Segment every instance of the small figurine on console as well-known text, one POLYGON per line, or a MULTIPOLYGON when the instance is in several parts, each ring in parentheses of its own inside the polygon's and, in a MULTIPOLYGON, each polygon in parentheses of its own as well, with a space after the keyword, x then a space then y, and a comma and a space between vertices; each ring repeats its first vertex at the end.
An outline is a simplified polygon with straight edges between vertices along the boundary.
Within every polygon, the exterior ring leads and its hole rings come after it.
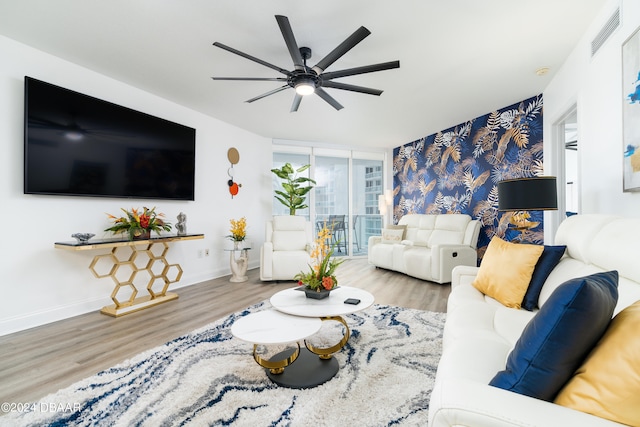
POLYGON ((186 216, 187 215, 182 212, 180 212, 177 216, 178 221, 176 225, 177 233, 177 235, 182 236, 186 235, 187 233, 186 220, 186 216))

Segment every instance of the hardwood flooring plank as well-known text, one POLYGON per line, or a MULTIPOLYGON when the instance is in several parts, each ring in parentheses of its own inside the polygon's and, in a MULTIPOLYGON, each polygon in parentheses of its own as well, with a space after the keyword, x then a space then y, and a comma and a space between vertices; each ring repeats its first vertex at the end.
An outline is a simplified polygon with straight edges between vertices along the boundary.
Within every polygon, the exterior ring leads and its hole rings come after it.
MULTIPOLYGON (((114 318, 95 312, 82 315, 12 334, 0 337, 0 402, 26 402, 35 400, 119 363, 141 352, 165 343, 235 312, 267 299, 278 291, 296 286, 296 282, 260 282, 258 268, 248 271, 249 281, 242 283, 231 283, 228 276, 207 281, 176 290, 180 297, 176 300, 118 318, 114 318)), ((441 285, 420 280, 395 272, 377 268, 368 264, 366 259, 347 259, 336 272, 340 285, 366 289, 374 295, 377 303, 440 312, 446 311, 446 303, 451 285, 441 285)))

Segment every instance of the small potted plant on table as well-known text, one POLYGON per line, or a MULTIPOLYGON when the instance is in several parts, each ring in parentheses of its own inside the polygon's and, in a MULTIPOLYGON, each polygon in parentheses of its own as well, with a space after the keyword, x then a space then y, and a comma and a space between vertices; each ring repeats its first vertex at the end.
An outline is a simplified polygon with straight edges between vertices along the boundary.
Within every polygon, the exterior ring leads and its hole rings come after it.
POLYGON ((345 260, 332 257, 335 247, 328 244, 331 234, 325 223, 320 231, 318 232, 314 247, 311 253, 311 257, 313 262, 308 272, 300 272, 294 278, 305 292, 307 298, 320 299, 326 298, 332 290, 338 287, 338 282, 335 273, 335 269, 345 260))
POLYGON ((122 208, 125 215, 120 217, 109 214, 107 214, 109 218, 113 220, 114 225, 104 230, 110 231, 116 234, 123 233, 127 233, 130 240, 146 239, 150 238, 150 232, 155 231, 159 236, 162 230, 170 232, 172 228, 171 224, 163 220, 164 214, 155 212, 155 207, 151 209, 144 207, 141 213, 138 209, 132 209, 128 211, 122 208))

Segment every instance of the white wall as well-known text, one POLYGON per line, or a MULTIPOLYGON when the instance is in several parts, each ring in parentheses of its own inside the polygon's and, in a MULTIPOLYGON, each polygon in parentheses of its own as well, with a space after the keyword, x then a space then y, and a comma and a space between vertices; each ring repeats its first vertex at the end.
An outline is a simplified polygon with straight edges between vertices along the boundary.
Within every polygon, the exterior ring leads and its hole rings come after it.
POLYGON ((110 225, 104 212, 116 214, 120 209, 155 205, 175 225, 177 213, 184 211, 187 215, 188 233, 205 233, 205 239, 173 243, 167 255, 169 263, 179 263, 184 271, 181 281, 172 285, 169 290, 230 274, 228 253, 223 251, 224 236, 229 234, 229 220, 247 216, 248 236, 254 243, 254 250, 250 252, 250 268, 258 267, 259 248, 263 240, 264 222, 271 216, 271 141, 89 70, 0 36, 0 146, 3 154, 0 158, 0 198, 1 202, 3 250, 0 256, 0 286, 2 302, 0 313, 0 336, 9 333, 101 308, 112 303, 109 297, 114 286, 111 279, 96 279, 88 268, 95 251, 72 252, 54 248, 54 242, 73 240, 70 236, 76 232, 93 232, 98 237, 111 235, 102 231, 110 225), (196 193, 194 202, 161 201, 23 195, 23 88, 25 75, 192 127, 196 129, 196 193), (242 185, 239 194, 232 199, 227 186, 229 162, 226 151, 235 146, 240 154, 240 162, 234 166, 234 179, 242 185), (198 258, 199 250, 210 249, 210 256, 198 258))
MULTIPOLYGON (((559 121, 572 105, 577 105, 578 120, 580 213, 604 213, 639 217, 640 193, 622 193, 622 155, 623 151, 622 132, 622 95, 621 47, 624 42, 640 25, 640 3, 636 0, 611 0, 606 5, 543 93, 545 113, 544 134, 545 165, 550 165, 549 174, 556 175, 561 166, 556 157, 558 147, 553 146, 553 124, 559 121), (591 58, 591 42, 619 4, 621 12, 621 24, 595 55, 591 58)), ((555 235, 555 228, 545 229, 545 234, 555 235)), ((556 216, 554 220, 556 227, 561 219, 556 216)))

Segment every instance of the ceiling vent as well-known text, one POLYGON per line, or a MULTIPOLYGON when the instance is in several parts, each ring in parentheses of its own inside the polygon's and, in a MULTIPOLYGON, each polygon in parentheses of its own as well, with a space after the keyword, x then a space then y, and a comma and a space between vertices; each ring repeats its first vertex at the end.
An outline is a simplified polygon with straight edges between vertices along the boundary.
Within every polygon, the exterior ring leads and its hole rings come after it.
POLYGON ((621 9, 617 8, 612 16, 608 20, 597 35, 591 42, 591 56, 593 57, 611 35, 620 25, 620 10, 621 9))

